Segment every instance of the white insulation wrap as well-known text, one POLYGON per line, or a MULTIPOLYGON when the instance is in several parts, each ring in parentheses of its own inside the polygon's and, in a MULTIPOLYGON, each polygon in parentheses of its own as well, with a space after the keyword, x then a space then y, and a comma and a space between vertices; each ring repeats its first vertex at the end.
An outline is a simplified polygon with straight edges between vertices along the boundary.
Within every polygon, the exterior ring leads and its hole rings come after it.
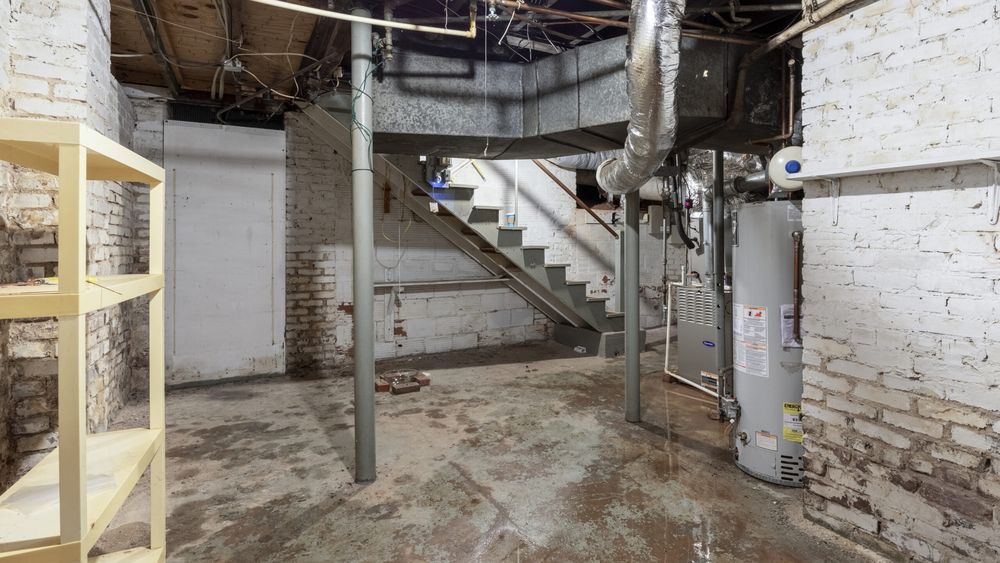
POLYGON ((627 138, 622 156, 605 161, 597 170, 597 180, 602 189, 614 194, 625 194, 637 189, 646 182, 661 164, 673 146, 678 122, 676 95, 680 42, 680 27, 685 8, 685 0, 637 0, 632 3, 629 33, 629 56, 627 62, 630 114, 627 138))

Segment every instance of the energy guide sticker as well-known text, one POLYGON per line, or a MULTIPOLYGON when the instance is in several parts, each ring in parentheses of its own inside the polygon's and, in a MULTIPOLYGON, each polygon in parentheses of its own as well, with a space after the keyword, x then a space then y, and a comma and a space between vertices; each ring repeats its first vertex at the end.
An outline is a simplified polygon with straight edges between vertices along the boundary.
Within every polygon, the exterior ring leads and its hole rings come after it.
POLYGON ((803 442, 802 416, 800 403, 791 403, 785 402, 782 407, 783 413, 783 439, 787 441, 799 443, 803 442))

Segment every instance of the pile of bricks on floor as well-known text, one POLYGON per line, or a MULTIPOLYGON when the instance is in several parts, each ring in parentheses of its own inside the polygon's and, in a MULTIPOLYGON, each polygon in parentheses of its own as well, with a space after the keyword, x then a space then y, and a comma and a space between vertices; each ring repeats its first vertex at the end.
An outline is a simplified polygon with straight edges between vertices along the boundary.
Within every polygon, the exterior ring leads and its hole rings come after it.
POLYGON ((430 377, 428 373, 416 370, 395 370, 381 374, 376 378, 375 385, 376 392, 389 392, 393 394, 403 394, 417 392, 423 387, 430 385, 430 377))

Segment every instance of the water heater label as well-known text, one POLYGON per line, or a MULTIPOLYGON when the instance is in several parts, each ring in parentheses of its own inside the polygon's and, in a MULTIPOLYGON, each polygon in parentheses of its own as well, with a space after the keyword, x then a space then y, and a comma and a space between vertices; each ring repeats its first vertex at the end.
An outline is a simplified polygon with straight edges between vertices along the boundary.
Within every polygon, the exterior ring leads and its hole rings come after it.
POLYGON ((777 436, 771 434, 765 431, 757 431, 755 434, 755 445, 760 448, 772 451, 777 451, 777 436))
POLYGON ((783 415, 783 439, 791 442, 802 443, 803 439, 803 433, 801 407, 801 403, 791 403, 785 402, 782 407, 783 415))
POLYGON ((767 311, 766 307, 757 307, 735 303, 733 315, 734 347, 734 364, 736 369, 746 374, 761 377, 768 377, 768 352, 767 311))

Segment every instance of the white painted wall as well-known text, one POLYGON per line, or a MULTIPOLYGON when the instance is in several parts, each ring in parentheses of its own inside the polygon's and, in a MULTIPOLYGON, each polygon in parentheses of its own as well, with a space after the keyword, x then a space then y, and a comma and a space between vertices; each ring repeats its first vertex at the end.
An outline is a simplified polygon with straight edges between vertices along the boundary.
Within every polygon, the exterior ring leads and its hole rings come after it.
MULTIPOLYGON (((571 264, 567 272, 568 279, 588 282, 588 293, 594 296, 611 297, 609 308, 618 310, 615 265, 619 249, 617 240, 583 209, 578 209, 574 200, 530 160, 477 160, 485 179, 471 165, 462 167, 453 177, 454 183, 478 186, 474 200, 474 204, 500 206, 507 213, 515 211, 515 178, 517 185, 517 209, 519 225, 527 227, 523 235, 524 245, 544 245, 549 247, 545 254, 547 262, 571 264)), ((653 327, 662 325, 662 302, 663 248, 661 235, 653 233, 648 218, 644 216, 640 228, 640 288, 642 327, 653 327)), ((668 276, 674 281, 679 279, 679 272, 685 258, 682 247, 667 245, 668 276)), ((547 168, 571 189, 576 187, 576 173, 546 163, 547 168)), ((597 214, 618 230, 622 229, 623 213, 619 210, 597 210, 597 214)), ((465 163, 467 159, 455 159, 453 169, 465 163)))
POLYGON ((164 127, 164 162, 167 173, 167 339, 168 382, 178 383, 285 371, 284 332, 285 133, 279 131, 167 121, 164 127))

